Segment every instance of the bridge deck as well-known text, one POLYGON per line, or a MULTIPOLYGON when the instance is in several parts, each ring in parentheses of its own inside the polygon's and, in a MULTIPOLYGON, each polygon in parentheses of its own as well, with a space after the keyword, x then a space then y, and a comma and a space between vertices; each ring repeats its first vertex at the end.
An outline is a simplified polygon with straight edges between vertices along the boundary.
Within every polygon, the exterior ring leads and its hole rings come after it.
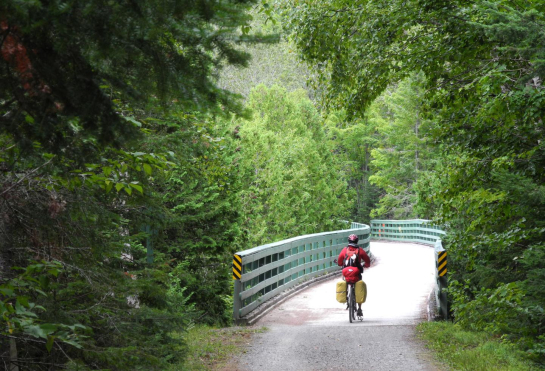
POLYGON ((368 287, 367 303, 363 304, 364 321, 350 324, 344 305, 335 301, 335 279, 323 282, 304 291, 277 307, 261 320, 258 325, 268 327, 269 331, 256 337, 249 350, 240 361, 237 370, 342 370, 363 367, 367 370, 437 370, 429 360, 428 354, 414 338, 414 325, 426 318, 426 301, 435 281, 434 264, 434 251, 432 247, 407 243, 372 242, 371 250, 377 259, 374 265, 363 274, 368 287), (350 348, 356 359, 347 360, 346 353, 350 348))

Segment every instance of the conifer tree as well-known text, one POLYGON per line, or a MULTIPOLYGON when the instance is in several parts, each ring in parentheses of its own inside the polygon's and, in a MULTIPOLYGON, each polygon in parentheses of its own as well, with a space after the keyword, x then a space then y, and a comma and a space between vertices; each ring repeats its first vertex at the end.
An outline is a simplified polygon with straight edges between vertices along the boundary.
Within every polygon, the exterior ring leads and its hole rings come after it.
MULTIPOLYGON (((244 11, 250 3, 243 1, 82 1, 64 2, 43 0, 23 2, 0 0, 0 313, 0 355, 7 362, 38 370, 63 367, 113 369, 165 369, 170 364, 184 361, 183 340, 176 338, 203 305, 209 295, 216 295, 209 317, 225 323, 223 296, 228 286, 226 266, 218 263, 237 234, 237 227, 223 220, 233 196, 231 187, 212 185, 224 172, 223 154, 199 138, 197 124, 208 120, 207 115, 240 112, 240 107, 231 94, 215 86, 215 73, 222 63, 245 66, 249 55, 236 49, 236 43, 257 40, 241 32, 249 19, 244 11), (215 245, 211 266, 217 268, 190 304, 186 286, 198 286, 184 269, 197 258, 207 242, 215 245), (203 228, 201 242, 180 244, 177 237, 190 235, 193 228, 203 228), (227 229, 212 242, 207 231, 211 225, 227 229), (205 175, 185 171, 201 161, 205 175), (180 223, 179 208, 193 214, 180 223), (175 196, 182 181, 192 185, 175 196), (199 120, 187 119, 192 111, 199 111, 199 120), (211 164, 208 156, 220 157, 211 164)), ((230 220, 237 222, 236 212, 230 220)))
POLYGON ((30 150, 35 139, 49 152, 58 152, 70 146, 70 138, 83 132, 97 145, 119 144, 138 134, 125 104, 142 105, 155 96, 167 108, 174 102, 188 110, 194 109, 205 110, 211 109, 231 111, 239 108, 229 93, 216 87, 212 74, 224 63, 245 66, 250 56, 232 46, 237 42, 248 41, 251 37, 241 35, 239 28, 245 27, 249 18, 243 11, 248 4, 244 1, 201 1, 197 2, 178 0, 137 2, 133 1, 109 2, 101 0, 62 2, 48 0, 17 2, 3 0, 0 4, 0 99, 0 132, 12 135, 18 145, 30 150))

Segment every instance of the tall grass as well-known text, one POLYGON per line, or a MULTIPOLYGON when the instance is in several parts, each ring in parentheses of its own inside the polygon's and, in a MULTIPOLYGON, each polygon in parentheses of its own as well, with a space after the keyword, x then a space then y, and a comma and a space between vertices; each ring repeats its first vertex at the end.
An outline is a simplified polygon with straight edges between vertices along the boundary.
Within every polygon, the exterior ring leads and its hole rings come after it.
POLYGON ((427 347, 434 351, 437 359, 454 370, 486 371, 490 370, 521 371, 544 369, 530 360, 527 355, 510 344, 485 333, 468 331, 455 324, 448 322, 428 322, 420 324, 417 328, 420 338, 426 342, 427 347))
POLYGON ((236 360, 240 354, 245 352, 245 347, 249 345, 252 334, 264 332, 267 329, 263 327, 258 328, 248 327, 235 327, 217 328, 204 325, 197 325, 184 334, 179 334, 179 338, 185 338, 185 349, 188 355, 183 364, 173 365, 169 371, 177 371, 184 370, 199 371, 224 370, 235 369, 236 365, 236 360))

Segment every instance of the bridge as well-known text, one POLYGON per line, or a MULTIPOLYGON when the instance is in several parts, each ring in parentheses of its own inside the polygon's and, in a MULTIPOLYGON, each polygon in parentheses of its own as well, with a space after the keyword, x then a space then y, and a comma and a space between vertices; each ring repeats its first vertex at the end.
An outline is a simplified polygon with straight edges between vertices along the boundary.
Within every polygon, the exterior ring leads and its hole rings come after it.
POLYGON ((389 220, 373 220, 370 226, 354 222, 344 230, 301 236, 237 253, 234 258, 235 298, 234 318, 237 323, 265 325, 269 330, 257 338, 236 367, 237 370, 343 370, 361 366, 368 370, 435 370, 418 342, 409 341, 414 335, 414 325, 428 318, 430 311, 435 311, 436 304, 445 300, 438 295, 443 276, 438 273, 446 268, 436 261, 443 252, 440 238, 446 233, 426 220, 393 221, 389 220), (368 297, 363 307, 364 321, 350 324, 345 306, 335 301, 335 283, 340 279, 340 268, 333 261, 347 242, 347 236, 353 233, 359 235, 361 244, 372 257, 372 267, 365 270, 363 278, 368 286, 368 297), (349 347, 358 358, 354 359, 343 357, 349 347))

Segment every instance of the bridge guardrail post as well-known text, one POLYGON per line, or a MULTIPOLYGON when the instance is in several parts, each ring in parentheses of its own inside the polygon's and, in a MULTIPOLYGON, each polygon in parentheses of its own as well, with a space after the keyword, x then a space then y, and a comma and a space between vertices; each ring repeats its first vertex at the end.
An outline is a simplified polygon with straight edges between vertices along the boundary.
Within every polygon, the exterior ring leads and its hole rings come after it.
POLYGON ((436 291, 436 302, 440 313, 444 319, 448 319, 449 317, 448 299, 447 294, 444 290, 448 287, 447 272, 447 252, 444 248, 440 239, 438 239, 435 244, 434 248, 435 252, 436 270, 436 280, 437 284, 436 291))
POLYGON ((241 289, 241 283, 239 279, 238 279, 234 281, 233 310, 233 318, 235 322, 236 325, 240 319, 240 310, 242 306, 241 303, 240 295, 241 289))
POLYGON ((239 255, 235 254, 233 257, 233 276, 234 282, 233 305, 233 318, 236 324, 240 319, 240 310, 242 307, 242 302, 240 294, 242 290, 241 280, 242 270, 242 259, 239 255))

